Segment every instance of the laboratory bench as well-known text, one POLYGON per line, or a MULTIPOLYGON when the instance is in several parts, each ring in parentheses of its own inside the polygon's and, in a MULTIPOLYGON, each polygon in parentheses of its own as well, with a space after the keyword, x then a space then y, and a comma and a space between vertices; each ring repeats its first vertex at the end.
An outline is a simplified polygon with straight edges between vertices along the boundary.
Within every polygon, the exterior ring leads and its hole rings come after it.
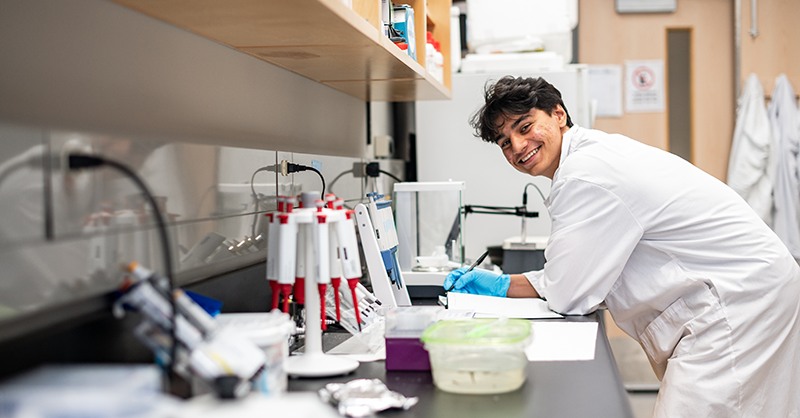
MULTIPOLYGON (((288 391, 317 391, 330 382, 347 382, 354 379, 367 378, 377 378, 384 382, 389 389, 408 397, 419 397, 419 402, 407 411, 393 410, 382 412, 381 416, 417 417, 422 418, 452 416, 461 418, 499 416, 508 418, 523 417, 581 417, 613 417, 618 418, 633 417, 632 410, 604 330, 600 313, 595 313, 585 316, 568 316, 563 319, 550 319, 546 321, 599 322, 594 360, 588 361, 529 362, 526 369, 527 379, 521 388, 510 393, 487 395, 468 395, 447 393, 436 388, 429 371, 386 371, 384 361, 364 362, 351 374, 325 378, 289 378, 288 391)), ((323 348, 327 350, 326 340, 342 341, 342 336, 334 333, 323 334, 323 348)))

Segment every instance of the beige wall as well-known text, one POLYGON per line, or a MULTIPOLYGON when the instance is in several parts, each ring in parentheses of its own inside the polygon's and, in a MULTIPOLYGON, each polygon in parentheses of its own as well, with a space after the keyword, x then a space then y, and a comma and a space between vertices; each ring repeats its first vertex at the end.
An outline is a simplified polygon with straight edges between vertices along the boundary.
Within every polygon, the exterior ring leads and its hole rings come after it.
MULTIPOLYGON (((613 64, 624 65, 625 60, 666 60, 666 35, 668 29, 692 29, 692 73, 693 163, 702 169, 720 179, 725 179, 734 121, 734 80, 733 0, 677 0, 677 12, 666 14, 616 14, 615 0, 580 0, 579 62, 591 64, 613 64)), ((596 129, 624 134, 648 144, 666 149, 668 140, 667 123, 668 114, 664 113, 626 113, 620 118, 597 118, 595 125, 596 129)))
POLYGON ((742 19, 741 74, 740 87, 749 75, 756 72, 764 88, 765 94, 770 95, 773 89, 775 78, 782 73, 786 74, 796 93, 800 90, 800 24, 800 0, 757 0, 757 27, 759 34, 755 39, 748 34, 751 27, 751 0, 742 0, 742 19))

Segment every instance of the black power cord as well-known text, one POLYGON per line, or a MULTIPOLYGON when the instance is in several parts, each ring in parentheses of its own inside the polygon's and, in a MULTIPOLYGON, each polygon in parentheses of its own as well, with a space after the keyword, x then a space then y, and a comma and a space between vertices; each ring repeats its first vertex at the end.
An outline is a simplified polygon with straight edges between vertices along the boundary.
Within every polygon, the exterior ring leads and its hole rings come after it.
POLYGON ((375 162, 371 162, 373 163, 368 163, 365 167, 365 174, 369 177, 377 178, 380 174, 384 174, 388 176, 398 182, 402 182, 402 180, 393 174, 388 172, 381 169, 379 163, 375 162))
POLYGON ((546 200, 541 190, 533 183, 527 183, 524 189, 523 194, 522 200, 523 206, 527 206, 527 190, 529 186, 533 186, 537 190, 541 197, 543 202, 546 200))
POLYGON ((317 169, 313 167, 297 164, 291 163, 287 163, 287 173, 292 173, 304 171, 312 171, 316 173, 319 177, 321 181, 322 185, 321 195, 321 199, 324 199, 326 186, 325 180, 321 172, 317 169))
MULTIPOLYGON (((319 176, 322 184, 322 188, 320 198, 324 200, 326 185, 325 180, 321 172, 317 169, 313 167, 283 161, 279 164, 261 167, 255 170, 252 175, 250 182, 251 192, 255 202, 254 207, 255 216, 251 228, 251 236, 255 236, 257 220, 260 209, 260 200, 254 188, 254 179, 257 173, 264 171, 279 172, 283 175, 287 175, 291 173, 306 171, 313 171, 319 176)), ((338 180, 338 176, 334 181, 338 180)))
POLYGON ((253 184, 254 177, 258 172, 267 171, 278 172, 285 176, 292 173, 307 171, 314 171, 320 178, 322 185, 321 197, 324 198, 326 186, 324 177, 320 171, 314 167, 298 164, 288 162, 284 160, 280 163, 275 165, 265 166, 257 169, 253 174, 251 178, 251 190, 254 196, 256 196, 253 184))
MULTIPOLYGON (((374 162, 366 163, 358 162, 353 164, 353 168, 343 171, 336 176, 330 184, 331 191, 337 181, 346 174, 351 174, 357 178, 366 178, 368 182, 368 178, 377 179, 381 173, 388 176, 397 182, 403 182, 403 180, 391 173, 380 169, 380 166, 378 162, 374 162)), ((363 199, 352 199, 348 201, 363 201, 363 199)))
POLYGON ((168 235, 165 222, 153 195, 145 183, 132 169, 121 163, 98 156, 92 155, 81 155, 73 154, 68 156, 68 167, 70 170, 87 169, 92 169, 103 166, 107 166, 115 169, 123 173, 132 180, 145 196, 153 211, 153 215, 157 223, 163 254, 163 258, 165 273, 169 288, 169 299, 172 309, 172 327, 170 331, 170 337, 172 341, 172 345, 170 349, 170 361, 169 370, 171 379, 176 359, 176 350, 178 342, 176 336, 176 321, 177 307, 172 293, 175 289, 173 276, 171 255, 168 235))

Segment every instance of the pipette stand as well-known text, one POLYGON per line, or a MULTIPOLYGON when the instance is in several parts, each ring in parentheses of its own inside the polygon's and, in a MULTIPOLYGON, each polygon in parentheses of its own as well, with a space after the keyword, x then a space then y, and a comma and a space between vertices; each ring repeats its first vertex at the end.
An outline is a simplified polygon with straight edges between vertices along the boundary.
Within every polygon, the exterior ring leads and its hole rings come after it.
MULTIPOLYGON (((322 347, 322 341, 320 297, 316 281, 316 273, 312 261, 307 261, 305 288, 305 342, 303 354, 289 357, 284 365, 288 375, 302 377, 325 377, 346 374, 356 369, 360 365, 357 360, 324 354, 322 347)), ((305 260, 314 260, 315 253, 313 245, 314 241, 312 223, 301 223, 299 233, 305 234, 305 260)))
MULTIPOLYGON (((377 298, 383 302, 383 306, 387 308, 411 306, 411 301, 407 290, 405 281, 401 280, 399 284, 393 284, 388 275, 380 253, 380 249, 376 238, 374 234, 374 228, 367 207, 363 204, 358 204, 355 208, 355 214, 359 232, 361 236, 362 246, 374 293, 377 298)), ((402 278, 402 273, 398 271, 401 276, 402 278)))

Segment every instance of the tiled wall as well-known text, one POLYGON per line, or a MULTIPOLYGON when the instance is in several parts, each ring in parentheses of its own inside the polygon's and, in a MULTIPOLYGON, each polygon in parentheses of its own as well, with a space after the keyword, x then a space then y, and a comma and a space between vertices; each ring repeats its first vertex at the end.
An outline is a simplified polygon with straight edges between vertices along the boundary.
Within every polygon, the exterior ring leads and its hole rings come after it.
MULTIPOLYGON (((388 178, 380 178, 378 184, 353 174, 353 165, 363 159, 172 142, 158 142, 136 137, 99 135, 83 132, 67 132, 0 124, 0 267, 0 340, 4 338, 2 324, 41 310, 107 293, 119 286, 124 275, 120 266, 135 261, 163 272, 162 251, 151 210, 132 181, 111 168, 69 172, 60 165, 60 157, 71 152, 91 152, 124 163, 138 173, 158 200, 168 225, 173 267, 179 286, 264 261, 266 242, 257 239, 264 230, 259 214, 276 209, 276 194, 295 195, 302 191, 320 191, 322 184, 316 172, 308 171, 283 176, 271 171, 255 171, 283 160, 319 168, 326 182, 326 192, 345 198, 351 208, 367 192, 377 187, 385 192, 391 191, 388 178), (229 247, 255 237, 257 242, 247 249, 231 251, 229 247), (42 164, 42 155, 50 155, 49 164, 42 164), (252 189, 258 197, 257 208, 252 189)), ((402 177, 403 162, 382 160, 381 168, 402 177)))
MULTIPOLYGON (((256 169, 284 160, 309 165, 316 160, 331 190, 347 199, 359 199, 367 186, 348 172, 354 163, 375 155, 366 136, 391 134, 391 105, 365 102, 175 26, 105 0, 10 0, 0 2, 0 235, 0 354, 12 359, 3 365, 17 364, 22 353, 29 356, 28 366, 48 358, 132 360, 128 355, 115 356, 120 347, 129 347, 130 330, 122 326, 96 330, 93 319, 110 315, 108 292, 118 287, 122 276, 119 264, 135 260, 162 271, 157 231, 151 215, 131 181, 110 169, 68 174, 57 165, 43 165, 35 154, 61 155, 64 151, 81 150, 96 152, 130 166, 145 180, 167 213, 176 281, 179 285, 236 287, 239 272, 246 271, 248 288, 229 293, 238 299, 223 306, 250 306, 253 272, 263 268, 266 250, 231 253, 219 242, 233 244, 258 234, 252 225, 257 213, 274 209, 276 193, 321 189, 319 177, 311 171, 283 177, 264 171, 254 177, 254 190, 262 198, 257 210, 249 185, 256 169), (67 349, 63 341, 84 340, 86 333, 68 331, 74 325, 96 335, 88 345, 100 342, 107 348, 89 350, 93 355, 73 355, 87 350, 86 343, 67 349), (70 353, 66 358, 55 352, 40 355, 41 348, 70 353), (29 340, 48 335, 61 337, 33 343, 29 340)), ((381 168, 400 176, 404 171, 402 162, 381 161, 381 168)))
MULTIPOLYGON (((265 251, 230 253, 216 243, 235 243, 252 236, 255 214, 274 208, 277 191, 319 190, 321 183, 315 173, 305 172, 283 177, 270 172, 258 172, 253 185, 262 200, 256 211, 249 183, 254 171, 283 159, 305 165, 317 160, 331 189, 349 200, 362 196, 363 182, 346 173, 334 180, 356 162, 374 155, 366 135, 391 134, 388 105, 378 112, 375 106, 162 21, 105 0, 10 0, 0 2, 0 217, 0 351, 37 331, 46 334, 108 311, 108 299, 101 296, 120 285, 121 275, 118 264, 135 260, 161 270, 160 251, 154 222, 132 182, 110 169, 66 174, 58 165, 44 166, 31 156, 43 151, 57 156, 66 150, 88 150, 130 165, 147 183, 167 213, 176 280, 181 285, 234 275, 244 266, 262 267, 265 251)), ((381 161, 383 170, 403 174, 402 163, 381 161)), ((96 338, 116 345, 116 328, 96 338)), ((213 281, 227 287, 225 278, 213 281)), ((245 290, 236 296, 252 297, 245 290)))

